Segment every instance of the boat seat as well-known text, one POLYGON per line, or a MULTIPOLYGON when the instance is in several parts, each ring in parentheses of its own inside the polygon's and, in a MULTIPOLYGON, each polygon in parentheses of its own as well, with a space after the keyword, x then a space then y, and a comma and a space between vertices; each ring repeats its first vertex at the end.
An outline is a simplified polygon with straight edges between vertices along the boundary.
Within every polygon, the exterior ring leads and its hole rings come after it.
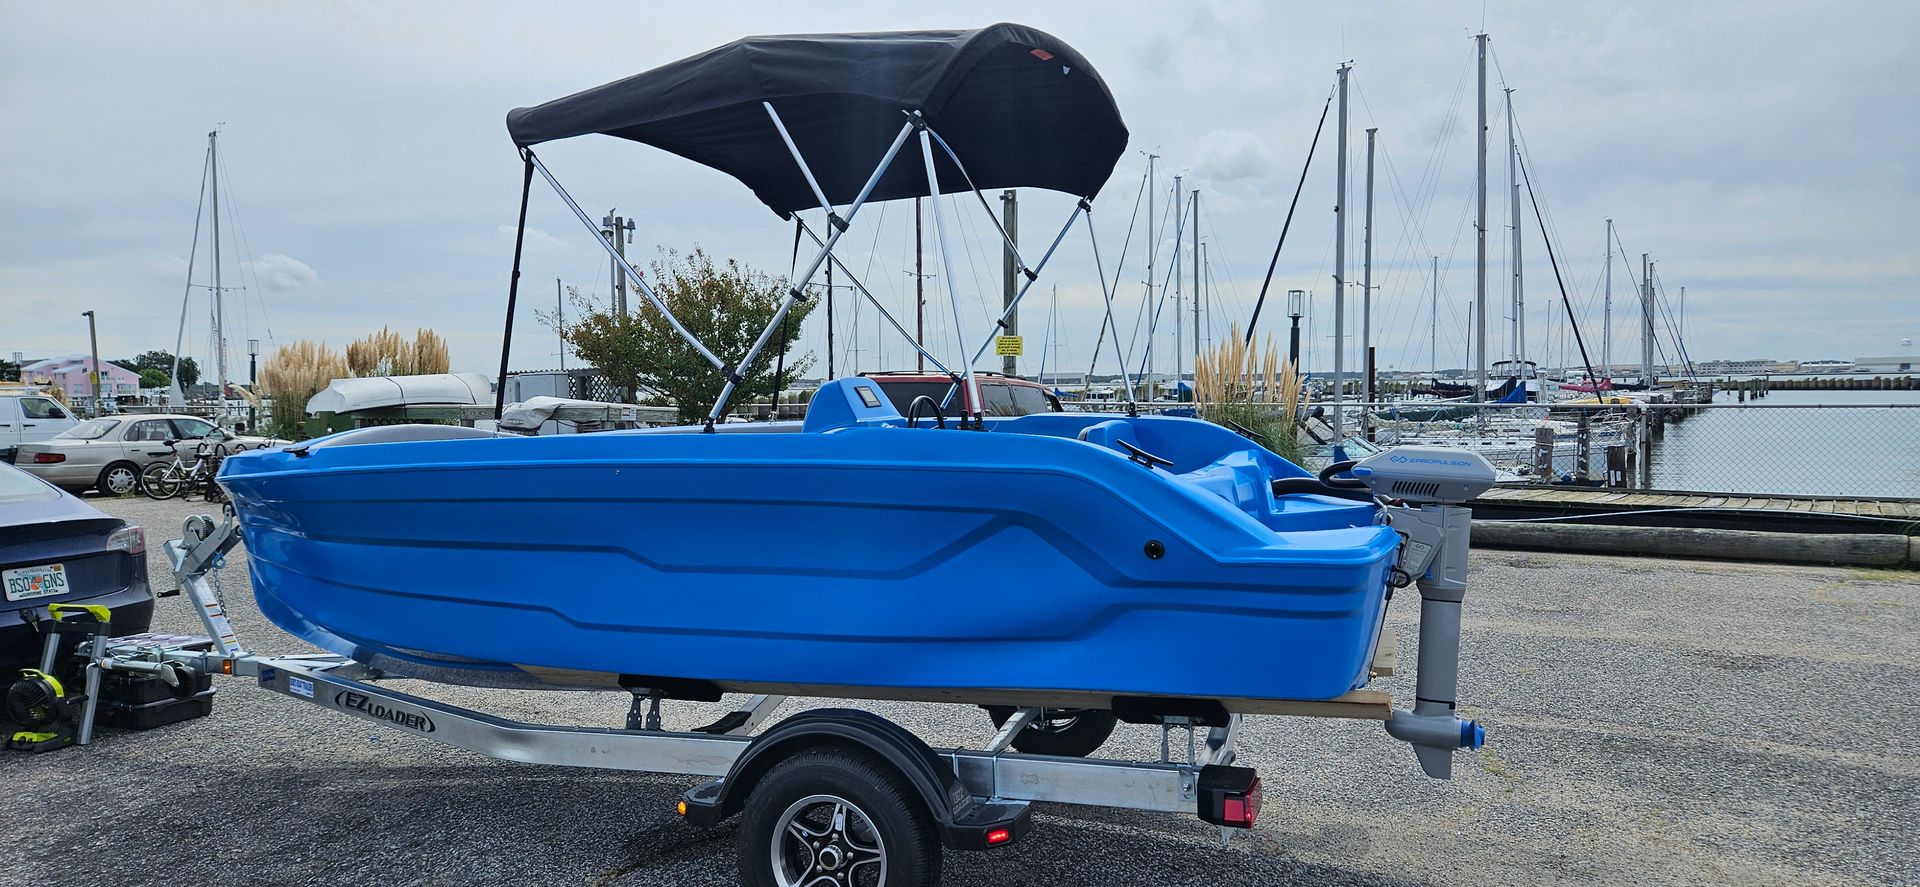
POLYGON ((1090 425, 1082 429, 1077 436, 1079 440, 1117 451, 1125 455, 1129 455, 1128 451, 1120 445, 1123 441, 1136 447, 1140 446, 1131 423, 1121 419, 1112 419, 1090 425))
POLYGON ((1264 468, 1250 451, 1243 450, 1226 454, 1219 459, 1199 469, 1179 475, 1183 479, 1218 496, 1257 519, 1272 511, 1271 482, 1264 468))

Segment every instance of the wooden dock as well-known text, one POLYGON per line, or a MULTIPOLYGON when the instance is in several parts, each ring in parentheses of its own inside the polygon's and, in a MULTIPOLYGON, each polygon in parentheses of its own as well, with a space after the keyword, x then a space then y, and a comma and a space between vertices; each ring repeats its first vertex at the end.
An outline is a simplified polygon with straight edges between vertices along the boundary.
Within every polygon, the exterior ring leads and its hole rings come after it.
POLYGON ((1697 492, 1646 490, 1640 491, 1562 486, 1500 486, 1489 491, 1469 504, 1479 517, 1500 518, 1595 515, 1628 512, 1619 519, 1595 519, 1604 522, 1683 526, 1790 531, 1904 533, 1911 524, 1920 524, 1920 499, 1861 497, 1714 494, 1697 492), (1670 511, 1674 509, 1709 509, 1713 511, 1670 511))

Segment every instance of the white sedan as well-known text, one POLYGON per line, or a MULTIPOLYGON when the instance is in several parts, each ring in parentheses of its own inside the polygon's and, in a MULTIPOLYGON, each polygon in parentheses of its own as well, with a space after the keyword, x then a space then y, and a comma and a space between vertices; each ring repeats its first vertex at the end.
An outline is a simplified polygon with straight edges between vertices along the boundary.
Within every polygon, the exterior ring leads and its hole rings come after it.
POLYGON ((190 462, 198 445, 209 442, 220 455, 244 450, 285 445, 290 441, 254 436, 235 435, 202 418, 177 414, 135 414, 106 416, 86 421, 46 441, 21 444, 15 457, 15 466, 49 483, 72 490, 96 489, 105 495, 121 496, 136 492, 141 471, 148 464, 172 459, 177 454, 190 462))

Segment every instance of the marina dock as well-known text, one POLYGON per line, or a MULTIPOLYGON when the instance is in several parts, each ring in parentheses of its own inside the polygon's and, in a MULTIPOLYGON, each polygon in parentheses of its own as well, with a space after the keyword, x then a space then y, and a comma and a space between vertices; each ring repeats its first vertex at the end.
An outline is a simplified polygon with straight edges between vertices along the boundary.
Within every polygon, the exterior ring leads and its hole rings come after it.
POLYGON ((1634 491, 1542 485, 1496 487, 1470 503, 1477 519, 1589 518, 1590 523, 1816 533, 1902 533, 1920 521, 1920 499, 1898 498, 1719 494, 1655 490, 1634 491))

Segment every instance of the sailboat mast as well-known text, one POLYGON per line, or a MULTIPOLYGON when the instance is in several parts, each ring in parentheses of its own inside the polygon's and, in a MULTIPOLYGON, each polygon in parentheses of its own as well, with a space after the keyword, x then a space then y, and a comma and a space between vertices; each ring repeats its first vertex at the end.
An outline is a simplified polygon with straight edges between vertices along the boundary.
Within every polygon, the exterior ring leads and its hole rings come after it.
POLYGON ((1203 256, 1198 225, 1198 205, 1199 189, 1195 188, 1191 193, 1192 204, 1190 214, 1193 266, 1193 352, 1197 361, 1201 353, 1201 315, 1203 296, 1201 279, 1203 256))
POLYGON ((168 404, 172 406, 183 406, 186 401, 179 379, 179 371, 184 344, 184 335, 188 317, 193 287, 193 275, 202 215, 206 204, 208 174, 212 156, 212 144, 210 139, 208 154, 203 160, 203 177, 196 207, 196 217, 189 257, 181 310, 169 378, 168 404))
POLYGON ((217 153, 217 130, 209 133, 209 153, 211 197, 211 221, 213 276, 212 338, 218 379, 217 400, 221 414, 224 414, 228 382, 228 372, 224 325, 224 295, 222 271, 219 202, 218 190, 219 180, 217 153))
POLYGON ((1476 258, 1476 295, 1474 319, 1475 388, 1472 401, 1478 402, 1484 400, 1487 381, 1486 350, 1486 281, 1487 268, 1486 231, 1487 227, 1486 170, 1487 151, 1486 64, 1487 34, 1476 35, 1478 55, 1477 195, 1476 258))
MULTIPOLYGON (((1613 223, 1609 217, 1606 221, 1606 259, 1603 307, 1603 347, 1602 374, 1610 380, 1612 372, 1611 349, 1611 311, 1612 305, 1611 290, 1613 247, 1613 223)), ((1598 380, 1589 380, 1597 384, 1598 380)))
POLYGON ((1332 430, 1334 446, 1338 448, 1345 439, 1343 412, 1345 381, 1344 351, 1345 315, 1345 248, 1348 142, 1348 84, 1350 65, 1344 63, 1338 67, 1338 103, 1335 260, 1334 269, 1334 346, 1333 363, 1335 408, 1332 412, 1332 430))
POLYGON ((1041 351, 1041 363, 1035 379, 1045 385, 1045 375, 1053 347, 1053 338, 1057 311, 1058 293, 1057 284, 1052 284, 1052 300, 1047 317, 1041 351))
POLYGON ((1430 280, 1432 288, 1430 310, 1430 357, 1432 376, 1436 383, 1438 379, 1437 364, 1437 301, 1438 293, 1437 256, 1431 257, 1432 269, 1430 273, 1430 280))
POLYGON ((1182 198, 1182 176, 1175 175, 1172 195, 1176 225, 1174 233, 1172 274, 1175 306, 1175 311, 1170 324, 1170 330, 1175 346, 1175 360, 1173 378, 1174 397, 1178 400, 1180 383, 1184 375, 1183 340, 1180 330, 1182 310, 1182 282, 1180 273, 1182 265, 1182 246, 1179 236, 1184 225, 1185 202, 1182 198))
POLYGON ((1643 265, 1641 301, 1642 327, 1642 385, 1652 386, 1654 379, 1653 365, 1654 355, 1653 293, 1651 279, 1651 265, 1648 254, 1642 253, 1643 265))
POLYGON ((1505 90, 1507 105, 1507 121, 1509 141, 1509 172, 1512 194, 1512 217, 1513 221, 1512 244, 1513 356, 1516 372, 1524 373, 1523 367, 1526 358, 1522 250, 1521 185, 1517 172, 1518 145, 1515 136, 1513 118, 1512 87, 1505 90))
POLYGON ((1685 360, 1685 341, 1687 326, 1686 303, 1686 285, 1681 285, 1680 290, 1680 299, 1678 329, 1676 333, 1676 349, 1681 351, 1683 360, 1685 360))
POLYGON ((1364 400, 1370 402, 1375 400, 1373 350, 1371 343, 1371 299, 1373 288, 1371 280, 1372 261, 1372 227, 1374 204, 1374 168, 1376 128, 1367 128, 1367 162, 1365 174, 1365 199, 1363 253, 1362 310, 1362 336, 1360 358, 1362 363, 1364 400))
POLYGON ((1156 165, 1157 155, 1148 153, 1148 186, 1147 190, 1148 212, 1148 249, 1145 285, 1145 305, 1149 313, 1148 338, 1146 353, 1145 379, 1142 383, 1147 399, 1154 399, 1152 332, 1151 315, 1158 313, 1153 311, 1153 287, 1155 260, 1157 253, 1156 217, 1155 202, 1157 186, 1156 165))

